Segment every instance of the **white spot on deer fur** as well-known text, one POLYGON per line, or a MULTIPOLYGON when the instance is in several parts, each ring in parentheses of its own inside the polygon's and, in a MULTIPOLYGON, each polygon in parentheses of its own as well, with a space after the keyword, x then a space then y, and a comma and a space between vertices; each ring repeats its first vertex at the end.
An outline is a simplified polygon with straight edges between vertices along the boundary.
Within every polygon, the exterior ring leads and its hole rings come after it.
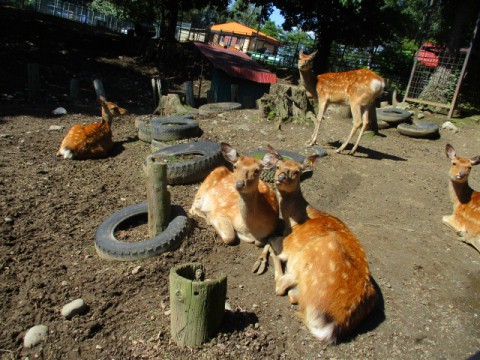
POLYGON ((328 244, 328 248, 331 250, 334 250, 335 246, 334 242, 332 241, 331 240, 328 244))
POLYGON ((330 259, 329 266, 329 267, 332 272, 336 271, 336 269, 337 267, 335 262, 331 260, 330 259))
POLYGON ((342 272, 342 274, 341 275, 344 280, 347 280, 348 278, 348 274, 346 272, 342 272))

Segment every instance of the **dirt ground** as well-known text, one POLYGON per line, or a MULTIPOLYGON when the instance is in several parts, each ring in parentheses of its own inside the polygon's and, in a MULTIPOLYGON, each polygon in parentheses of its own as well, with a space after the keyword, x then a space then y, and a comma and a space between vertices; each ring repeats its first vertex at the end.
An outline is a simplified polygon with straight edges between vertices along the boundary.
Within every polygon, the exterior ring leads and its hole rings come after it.
MULTIPOLYGON (((0 107, 0 359, 315 359, 319 358, 428 359, 463 359, 480 357, 480 254, 462 242, 440 220, 452 210, 447 191, 448 160, 443 152, 446 144, 451 143, 460 155, 480 155, 480 117, 452 119, 460 130, 457 134, 443 129, 438 140, 416 139, 400 135, 395 128, 382 130, 378 136, 364 135, 357 156, 337 155, 333 151, 350 131, 350 121, 329 112, 320 130, 319 143, 329 154, 319 160, 313 176, 302 183, 305 196, 312 204, 341 218, 356 234, 366 250, 372 273, 384 301, 350 339, 328 347, 315 340, 295 315, 295 307, 274 294, 273 267, 260 277, 250 270, 261 250, 251 244, 226 246, 204 221, 192 218, 192 228, 178 250, 142 261, 107 261, 99 258, 94 249, 94 234, 101 223, 113 213, 146 199, 145 176, 141 166, 151 147, 137 138, 134 118, 151 113, 153 104, 149 78, 156 73, 167 77, 173 89, 189 77, 186 58, 170 67, 142 63, 136 55, 136 41, 117 35, 97 33, 78 25, 0 7, 1 32, 0 107), (173 266, 188 262, 202 262, 210 278, 225 272, 228 280, 227 301, 230 306, 218 335, 209 342, 193 349, 178 347, 170 336, 168 273, 173 266), (99 114, 91 81, 97 77, 102 78, 108 98, 129 110, 131 114, 113 123, 115 146, 112 156, 101 160, 68 161, 54 157, 60 142, 72 124, 98 120, 99 114), (37 102, 25 102, 26 67, 28 62, 40 63, 42 91, 37 102), (42 324, 48 326, 48 339, 30 350, 23 348, 23 337, 30 327, 42 324), (65 321, 60 312, 64 305, 80 297, 88 304, 88 313, 65 321), (81 79, 82 97, 76 104, 67 100, 69 79, 75 74, 81 79), (50 112, 58 106, 66 107, 68 114, 57 118, 50 112), (50 125, 61 125, 63 130, 49 131, 50 125)), ((312 130, 311 124, 284 124, 280 131, 274 123, 261 118, 257 110, 236 110, 217 115, 198 117, 203 134, 196 140, 227 141, 243 153, 271 145, 276 148, 312 154, 304 145, 312 130)), ((199 184, 169 186, 172 202, 188 210, 199 184)), ((474 168, 470 180, 473 187, 480 190, 480 172, 474 168)), ((447 120, 443 115, 426 115, 426 119, 440 124, 447 120)))

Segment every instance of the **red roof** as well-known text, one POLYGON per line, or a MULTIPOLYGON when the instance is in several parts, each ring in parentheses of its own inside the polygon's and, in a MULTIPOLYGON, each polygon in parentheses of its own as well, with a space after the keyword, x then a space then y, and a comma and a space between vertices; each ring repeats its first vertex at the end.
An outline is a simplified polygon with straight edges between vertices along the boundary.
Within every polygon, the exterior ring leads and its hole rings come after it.
POLYGON ((194 42, 195 46, 199 49, 204 56, 208 58, 215 68, 222 70, 231 76, 241 78, 260 83, 276 83, 277 79, 276 75, 263 67, 247 55, 241 52, 212 46, 198 42, 194 42))

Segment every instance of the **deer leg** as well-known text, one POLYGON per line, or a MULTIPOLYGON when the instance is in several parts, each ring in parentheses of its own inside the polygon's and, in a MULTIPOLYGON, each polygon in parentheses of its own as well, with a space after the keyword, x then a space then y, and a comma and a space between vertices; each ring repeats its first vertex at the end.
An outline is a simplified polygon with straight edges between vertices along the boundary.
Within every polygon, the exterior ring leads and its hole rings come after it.
POLYGON ((350 154, 353 155, 356 151, 358 147, 360 141, 362 137, 364 132, 369 124, 369 107, 367 106, 362 109, 363 113, 361 114, 362 122, 362 127, 359 134, 356 142, 353 148, 351 149, 350 154))
POLYGON ((230 245, 234 244, 235 238, 235 231, 233 225, 231 221, 228 217, 220 216, 213 219, 209 219, 211 224, 215 229, 225 244, 230 245))
POLYGON ((297 288, 296 288, 288 290, 288 294, 289 302, 292 304, 298 304, 299 295, 298 290, 297 288))
POLYGON ((278 256, 272 251, 270 251, 275 270, 275 274, 276 294, 278 296, 284 296, 289 289, 296 286, 296 282, 292 274, 285 274, 283 270, 282 262, 278 256))
POLYGON ((268 257, 270 250, 271 252, 271 248, 269 244, 268 243, 263 249, 262 253, 254 264, 252 268, 252 272, 257 273, 258 275, 262 274, 266 271, 268 264, 268 257))
POLYGON ((335 152, 338 153, 344 150, 362 123, 361 116, 361 110, 359 106, 355 106, 351 105, 352 114, 353 120, 353 125, 350 133, 346 140, 344 142, 335 152))
POLYGON ((319 101, 319 107, 317 116, 315 120, 314 129, 311 139, 307 142, 307 146, 311 146, 315 144, 318 134, 320 124, 324 114, 328 106, 327 102, 323 102, 319 101))

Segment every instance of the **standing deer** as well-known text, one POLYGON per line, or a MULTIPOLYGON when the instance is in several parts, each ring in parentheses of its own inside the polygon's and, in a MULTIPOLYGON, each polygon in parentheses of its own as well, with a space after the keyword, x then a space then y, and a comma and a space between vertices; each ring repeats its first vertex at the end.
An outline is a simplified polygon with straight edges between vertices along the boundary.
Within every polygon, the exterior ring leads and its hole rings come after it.
POLYGON ((59 149, 55 155, 62 156, 66 159, 89 159, 105 157, 112 148, 114 144, 112 138, 111 124, 114 117, 126 114, 127 110, 120 107, 115 103, 106 101, 102 96, 96 99, 100 103, 102 112, 102 121, 89 124, 76 124, 71 128, 63 140, 59 149))
POLYGON ((457 156, 454 148, 448 143, 445 150, 447 157, 451 160, 451 164, 449 172, 449 191, 451 200, 453 204, 453 214, 449 215, 443 216, 443 223, 455 230, 458 235, 462 237, 462 240, 471 245, 480 253, 480 193, 472 189, 468 183, 468 179, 472 166, 476 165, 480 163, 480 156, 470 158, 457 156))
POLYGON ((196 215, 204 219, 213 226, 225 244, 232 245, 236 238, 261 247, 265 244, 264 239, 275 231, 277 225, 279 210, 275 192, 259 178, 263 167, 260 160, 239 155, 236 150, 226 143, 221 143, 222 152, 225 159, 233 164, 233 173, 224 166, 217 167, 204 180, 195 196, 193 204, 189 211, 190 215, 196 215))
POLYGON ((288 293, 290 303, 299 305, 299 314, 310 332, 321 341, 331 343, 351 332, 371 311, 377 302, 378 296, 373 285, 365 252, 356 237, 342 221, 332 215, 320 211, 310 205, 301 193, 300 180, 302 172, 312 170, 319 155, 308 156, 303 164, 283 159, 271 146, 263 161, 266 169, 276 165, 275 180, 281 216, 285 224, 284 237, 271 240, 271 253, 275 272, 276 294, 282 296, 288 293))
POLYGON ((326 110, 331 103, 338 104, 350 104, 353 120, 353 127, 348 137, 345 141, 336 151, 337 153, 343 151, 357 131, 361 127, 359 135, 355 144, 349 153, 353 155, 356 151, 362 136, 369 123, 369 111, 375 101, 381 94, 385 86, 384 79, 372 71, 367 69, 359 69, 345 72, 335 73, 327 73, 320 75, 315 75, 312 70, 313 59, 317 52, 316 51, 309 55, 305 54, 300 50, 298 62, 298 68, 308 97, 312 97, 318 108, 318 113, 314 123, 314 130, 311 138, 306 145, 310 146, 316 143, 320 124, 326 110))

